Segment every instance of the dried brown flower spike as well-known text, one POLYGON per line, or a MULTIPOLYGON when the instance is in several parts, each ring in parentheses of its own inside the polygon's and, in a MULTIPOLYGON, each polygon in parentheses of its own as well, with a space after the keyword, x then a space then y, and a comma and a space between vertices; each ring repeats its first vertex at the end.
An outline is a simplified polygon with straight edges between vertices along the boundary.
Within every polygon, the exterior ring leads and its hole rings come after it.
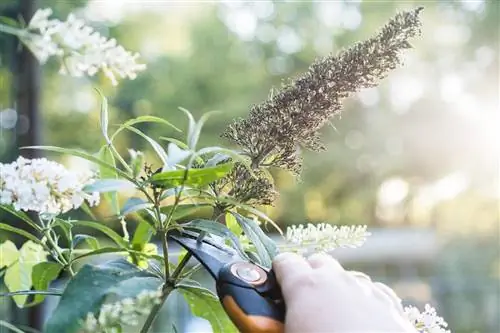
POLYGON ((299 175, 302 168, 302 161, 300 155, 300 147, 320 152, 324 147, 319 138, 319 131, 332 117, 340 112, 342 99, 363 88, 373 87, 391 71, 401 64, 402 60, 400 56, 402 51, 411 47, 408 40, 420 34, 420 25, 419 14, 423 8, 418 8, 414 10, 399 13, 372 38, 359 43, 335 56, 330 55, 316 61, 310 67, 306 73, 292 80, 267 100, 260 104, 252 106, 249 116, 245 119, 240 119, 231 124, 222 135, 240 146, 251 157, 254 168, 273 166, 285 169, 299 175))

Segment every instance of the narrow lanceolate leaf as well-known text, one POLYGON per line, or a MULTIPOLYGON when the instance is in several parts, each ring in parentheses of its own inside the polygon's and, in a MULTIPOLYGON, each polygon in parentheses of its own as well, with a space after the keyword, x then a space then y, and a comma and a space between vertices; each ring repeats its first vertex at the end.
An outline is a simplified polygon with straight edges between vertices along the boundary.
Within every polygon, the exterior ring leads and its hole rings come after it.
MULTIPOLYGON (((113 153, 108 144, 101 147, 99 154, 99 158, 106 163, 110 164, 116 169, 116 164, 115 159, 113 153)), ((104 194, 104 198, 110 203, 111 209, 114 214, 118 214, 119 212, 118 194, 116 192, 106 193, 104 194)), ((115 170, 106 168, 100 165, 100 179, 114 179, 118 178, 115 170)))
POLYGON ((141 131, 131 126, 126 126, 126 130, 127 129, 137 134, 145 139, 152 147, 160 159, 164 166, 168 165, 167 163, 168 159, 168 155, 167 154, 161 145, 141 131))
POLYGON ((130 197, 125 203, 120 212, 120 215, 123 216, 154 206, 149 202, 141 198, 134 197, 130 197))
POLYGON ((111 192, 115 191, 124 190, 134 189, 135 185, 127 180, 121 179, 100 179, 91 184, 84 187, 84 191, 89 192, 111 192))
POLYGON ((202 187, 223 177, 229 173, 233 167, 233 163, 224 163, 211 168, 189 169, 186 176, 186 170, 175 170, 162 172, 152 176, 149 181, 155 185, 166 188, 170 188, 179 186, 183 184, 192 187, 202 187))
POLYGON ((108 107, 108 103, 107 99, 99 89, 95 88, 96 92, 97 91, 101 98, 100 122, 101 130, 102 134, 105 139, 107 144, 110 144, 111 142, 109 138, 108 131, 109 122, 108 107))
POLYGON ((12 206, 8 205, 0 205, 0 210, 3 210, 16 217, 26 223, 32 227, 36 230, 39 230, 40 228, 36 223, 32 221, 28 215, 21 211, 19 211, 15 210, 12 206))
MULTIPOLYGON (((32 272, 32 276, 33 286, 35 290, 40 291, 44 291, 48 290, 50 283, 58 277, 63 267, 59 264, 54 262, 43 262, 34 266, 32 272)), ((34 300, 30 305, 35 305, 41 303, 44 299, 46 295, 40 294, 36 294, 34 300)))
POLYGON ((257 223, 253 220, 236 213, 232 213, 242 228, 245 234, 251 241, 254 245, 262 265, 270 269, 272 265, 272 259, 278 254, 278 249, 276 245, 262 230, 257 223))
POLYGON ((3 320, 0 320, 0 327, 4 327, 12 331, 12 332, 19 333, 25 333, 25 332, 11 324, 3 320))
POLYGON ((220 113, 220 111, 213 111, 205 113, 204 113, 200 119, 196 124, 195 127, 192 132, 190 138, 188 138, 188 144, 191 149, 191 150, 195 150, 198 142, 201 131, 203 126, 210 116, 214 115, 215 114, 220 113))
POLYGON ((98 222, 88 221, 72 220, 71 223, 75 226, 92 228, 97 230, 105 234, 119 246, 123 248, 128 248, 128 243, 124 240, 122 236, 121 236, 112 229, 103 224, 98 222))
POLYGON ((177 290, 180 292, 187 302, 193 314, 198 317, 208 320, 212 327, 214 333, 234 333, 239 332, 230 320, 222 307, 218 298, 213 295, 210 291, 202 287, 198 287, 193 285, 180 285, 177 290))
POLYGON ((196 230, 205 232, 212 235, 215 235, 231 242, 233 248, 239 253, 242 258, 246 258, 246 254, 244 252, 238 239, 227 227, 220 223, 215 221, 202 219, 197 219, 181 225, 183 228, 196 230))
POLYGON ((235 207, 239 208, 249 213, 258 217, 264 221, 264 222, 269 223, 281 234, 279 235, 283 235, 283 233, 281 229, 272 219, 262 212, 255 208, 249 205, 241 203, 228 196, 218 196, 217 198, 207 197, 204 198, 209 199, 210 199, 230 204, 235 207))
POLYGON ((0 223, 0 230, 3 230, 18 234, 36 243, 40 243, 40 240, 28 232, 22 229, 14 227, 10 225, 2 223, 0 223))
POLYGON ((196 125, 196 122, 193 117, 191 113, 187 109, 180 107, 178 108, 185 113, 188 118, 189 123, 188 124, 188 131, 187 135, 188 147, 191 147, 190 140, 194 134, 196 125))
POLYGON ((159 284, 161 281, 152 274, 145 271, 139 270, 136 266, 129 263, 124 260, 119 260, 96 266, 84 265, 74 278, 70 280, 66 287, 59 303, 46 324, 44 333, 73 333, 78 332, 82 321, 89 312, 97 312, 104 301, 107 295, 124 293, 125 296, 136 296, 144 289, 150 288, 152 284, 152 279, 156 278, 159 284), (127 283, 125 281, 133 279, 131 282, 127 283))
POLYGON ((158 117, 152 116, 141 116, 136 118, 129 120, 120 126, 112 136, 110 141, 113 141, 118 134, 125 129, 136 124, 141 123, 156 123, 165 125, 173 129, 178 132, 181 132, 181 130, 166 120, 158 117))
POLYGON ((83 158, 98 165, 102 167, 110 170, 114 170, 117 174, 123 178, 133 181, 133 179, 126 173, 112 165, 86 152, 80 150, 63 148, 52 146, 29 146, 27 147, 23 147, 20 149, 35 149, 51 151, 66 154, 83 158))
POLYGON ((141 220, 143 221, 140 221, 134 233, 134 235, 132 239, 132 245, 134 248, 138 248, 142 249, 146 243, 148 243, 150 240, 155 231, 151 225, 147 222, 145 220, 141 220))
POLYGON ((83 242, 85 242, 92 250, 96 250, 99 248, 99 244, 98 239, 94 237, 89 235, 82 234, 78 234, 73 237, 73 239, 71 244, 73 249, 74 248, 78 247, 77 246, 83 242))
POLYGON ((199 203, 201 204, 190 204, 180 205, 176 206, 174 211, 174 206, 166 206, 161 208, 161 212, 165 214, 172 215, 171 219, 175 221, 183 219, 191 215, 201 211, 212 206, 209 204, 199 203))
MULTIPOLYGON (((32 271, 34 266, 41 262, 45 262, 47 254, 41 246, 30 241, 28 241, 20 248, 18 260, 7 269, 4 278, 4 282, 10 292, 12 292, 31 289, 32 285, 32 271)), ((23 307, 27 299, 27 295, 17 295, 12 297, 18 307, 23 307)))

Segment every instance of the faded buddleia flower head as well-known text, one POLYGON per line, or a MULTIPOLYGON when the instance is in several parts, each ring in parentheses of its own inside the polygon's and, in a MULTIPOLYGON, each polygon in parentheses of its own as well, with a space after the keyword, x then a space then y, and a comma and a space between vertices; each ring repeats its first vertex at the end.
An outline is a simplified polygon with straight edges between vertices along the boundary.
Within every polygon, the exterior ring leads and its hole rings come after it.
POLYGON ((229 175, 228 177, 233 185, 228 194, 239 201, 251 205, 272 205, 278 196, 278 193, 275 188, 272 179, 265 176, 261 170, 255 170, 255 175, 252 175, 246 167, 240 164, 237 164, 229 175))
POLYGON ((44 158, 40 159, 26 159, 19 156, 17 160, 9 164, 0 163, 0 204, 7 205, 12 205, 16 210, 31 211, 58 215, 79 207, 83 204, 86 199, 91 206, 99 204, 99 193, 95 193, 89 194, 83 191, 83 188, 94 181, 94 175, 91 173, 76 173, 68 170, 62 165, 44 158))
POLYGON ((45 63, 49 58, 54 56, 59 58, 62 64, 60 73, 80 77, 85 75, 92 76, 101 71, 110 79, 113 85, 117 85, 117 77, 135 79, 138 73, 147 67, 143 64, 137 63, 139 53, 131 53, 118 44, 115 39, 108 39, 102 36, 92 28, 85 25, 84 21, 77 19, 73 14, 69 15, 66 21, 51 19, 52 9, 39 9, 33 16, 28 25, 27 29, 28 33, 21 36, 21 40, 33 53, 41 63, 45 63))
POLYGON ((450 333, 450 330, 447 330, 448 324, 442 317, 438 316, 436 311, 433 307, 428 304, 426 304, 423 312, 420 312, 416 307, 410 306, 404 308, 407 317, 419 333, 450 333))
POLYGON ((114 303, 104 304, 101 308, 97 316, 93 313, 88 313, 82 324, 82 333, 97 333, 122 332, 122 327, 127 326, 138 326, 140 318, 150 313, 153 307, 159 303, 162 296, 161 290, 151 291, 144 290, 135 298, 126 298, 114 303))
POLYGON ((402 63, 401 54, 403 50, 410 48, 409 39, 419 35, 420 29, 419 13, 422 8, 411 11, 403 12, 397 15, 376 35, 366 41, 357 44, 336 56, 332 55, 319 59, 311 65, 305 74, 292 80, 281 89, 273 92, 267 101, 252 107, 248 118, 236 120, 222 135, 240 146, 252 159, 254 165, 268 165, 277 166, 297 173, 301 171, 300 147, 320 152, 324 147, 319 138, 319 130, 334 116, 340 113, 342 100, 360 89, 373 87, 391 71, 402 63))
POLYGON ((363 245, 370 234, 367 230, 367 225, 357 226, 339 226, 322 223, 320 224, 311 224, 294 226, 288 227, 285 238, 287 243, 285 246, 289 250, 295 250, 301 252, 327 252, 339 248, 355 248, 363 245))

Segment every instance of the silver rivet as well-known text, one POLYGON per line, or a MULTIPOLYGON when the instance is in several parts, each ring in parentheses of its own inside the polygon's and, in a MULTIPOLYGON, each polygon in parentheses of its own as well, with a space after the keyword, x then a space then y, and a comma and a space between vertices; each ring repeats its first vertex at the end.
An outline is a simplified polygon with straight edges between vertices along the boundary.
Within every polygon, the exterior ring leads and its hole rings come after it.
POLYGON ((260 279, 260 275, 258 271, 251 267, 245 266, 239 266, 241 267, 237 267, 236 271, 239 277, 248 282, 254 282, 260 279))

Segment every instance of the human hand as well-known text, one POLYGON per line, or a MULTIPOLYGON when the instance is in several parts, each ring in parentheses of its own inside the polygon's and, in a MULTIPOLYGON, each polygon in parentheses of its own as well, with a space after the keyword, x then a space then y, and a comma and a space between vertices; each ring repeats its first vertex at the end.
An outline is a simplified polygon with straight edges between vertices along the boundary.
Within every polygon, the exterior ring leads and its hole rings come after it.
POLYGON ((282 253, 275 258, 273 265, 277 280, 281 287, 287 309, 285 321, 285 333, 385 333, 392 332, 417 333, 405 316, 401 301, 392 290, 384 284, 372 282, 368 276, 362 273, 346 271, 336 260, 325 254, 316 254, 306 259, 298 255, 290 253, 282 253))

